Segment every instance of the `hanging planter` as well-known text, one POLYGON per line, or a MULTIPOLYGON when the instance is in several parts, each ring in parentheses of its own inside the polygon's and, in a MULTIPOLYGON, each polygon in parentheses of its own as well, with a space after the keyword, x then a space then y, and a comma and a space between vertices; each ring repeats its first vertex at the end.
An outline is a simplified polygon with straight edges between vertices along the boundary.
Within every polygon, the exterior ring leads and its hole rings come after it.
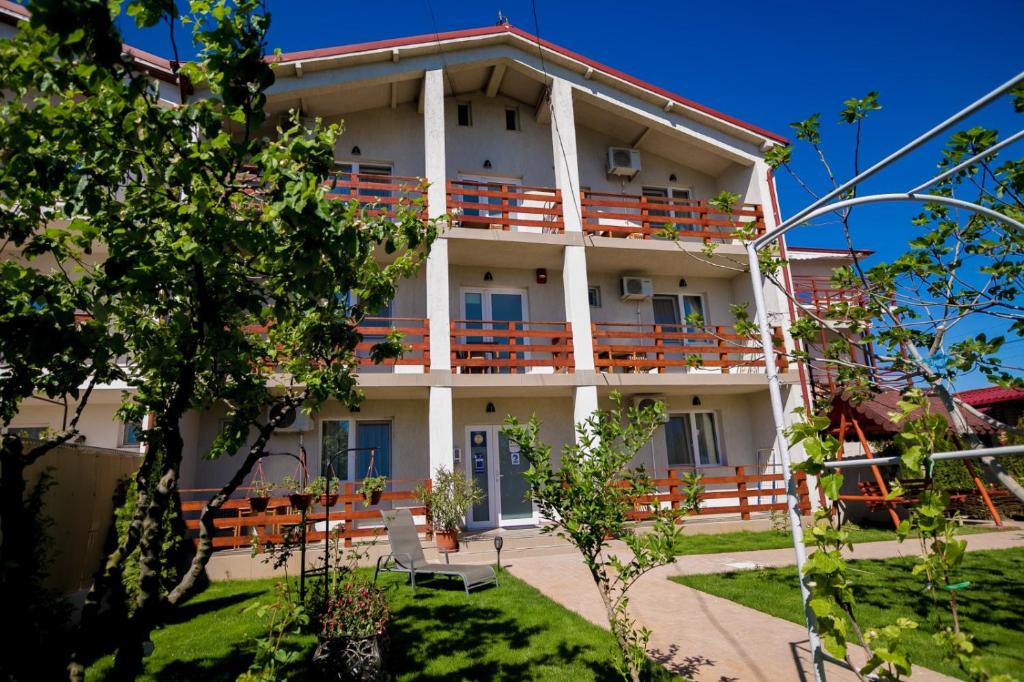
POLYGON ((312 504, 314 498, 318 497, 324 494, 326 486, 326 480, 322 477, 318 477, 306 485, 303 485, 291 477, 287 476, 282 481, 282 486, 290 491, 288 498, 292 507, 300 511, 305 511, 309 509, 312 504))
POLYGON ((364 498, 364 506, 369 506, 378 504, 386 487, 386 478, 383 476, 368 476, 363 480, 361 492, 364 498))
POLYGON ((265 512, 268 507, 274 486, 263 479, 261 467, 257 472, 259 478, 253 481, 251 485, 252 495, 248 498, 248 502, 250 509, 253 513, 260 513, 265 512))

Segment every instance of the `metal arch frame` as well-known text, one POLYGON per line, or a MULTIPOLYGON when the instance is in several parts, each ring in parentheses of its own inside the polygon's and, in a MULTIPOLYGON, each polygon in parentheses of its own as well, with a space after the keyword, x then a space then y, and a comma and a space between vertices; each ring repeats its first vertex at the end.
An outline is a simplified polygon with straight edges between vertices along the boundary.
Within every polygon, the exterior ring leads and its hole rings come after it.
POLYGON ((785 433, 786 423, 780 382, 775 360, 773 339, 769 328, 763 281, 758 255, 760 250, 775 242, 788 232, 820 215, 844 208, 865 204, 904 201, 949 205, 982 214, 1024 234, 1023 224, 984 206, 950 197, 917 193, 932 186, 1024 136, 1024 130, 1015 134, 905 193, 877 194, 832 202, 838 197, 967 117, 980 110, 1024 81, 1024 71, 1012 78, 817 200, 770 231, 747 244, 749 271, 765 363, 765 369, 776 436, 776 446, 782 465, 787 493, 788 513, 812 658, 815 682, 823 682, 826 678, 824 667, 826 657, 817 629, 815 616, 810 606, 810 592, 802 574, 807 557, 795 479, 791 474, 791 458, 785 433))

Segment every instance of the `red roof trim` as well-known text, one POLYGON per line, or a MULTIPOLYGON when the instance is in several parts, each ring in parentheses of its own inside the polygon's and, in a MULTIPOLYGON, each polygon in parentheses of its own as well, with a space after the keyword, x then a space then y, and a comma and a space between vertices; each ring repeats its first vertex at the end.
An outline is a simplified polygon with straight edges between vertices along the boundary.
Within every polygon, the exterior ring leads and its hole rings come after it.
POLYGON ((1024 400, 1024 390, 1020 389, 999 387, 987 387, 959 392, 955 396, 964 402, 974 407, 989 405, 1005 402, 1024 400))
POLYGON ((783 144, 789 144, 789 140, 769 131, 693 101, 576 53, 510 25, 497 26, 462 30, 369 42, 335 47, 287 53, 267 58, 277 62, 289 62, 323 58, 421 44, 497 35, 508 33, 533 43, 537 43, 545 48, 616 78, 728 123, 735 125, 755 134, 783 144))
MULTIPOLYGON (((827 254, 834 254, 838 256, 849 256, 849 250, 843 249, 836 249, 798 246, 788 245, 789 252, 803 252, 827 254)), ((875 254, 875 250, 861 249, 856 249, 855 252, 859 255, 867 256, 875 254)))

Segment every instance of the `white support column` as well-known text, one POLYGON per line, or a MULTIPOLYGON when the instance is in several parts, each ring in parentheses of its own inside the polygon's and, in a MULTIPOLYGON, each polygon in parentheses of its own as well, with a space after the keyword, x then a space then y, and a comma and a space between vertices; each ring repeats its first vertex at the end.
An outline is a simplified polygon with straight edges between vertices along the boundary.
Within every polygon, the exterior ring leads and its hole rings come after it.
POLYGON ((451 387, 431 386, 429 396, 428 429, 428 440, 430 475, 432 477, 439 466, 444 466, 449 470, 453 470, 454 464, 453 449, 454 445, 453 426, 452 391, 451 387))
MULTIPOLYGON (((566 233, 582 233, 582 225, 575 125, 571 83, 555 77, 552 84, 550 104, 551 114, 552 147, 556 184, 562 195, 563 215, 566 233)), ((589 307, 588 286, 585 247, 580 245, 565 246, 563 262, 564 305, 567 319, 572 326, 574 360, 576 372, 594 371, 593 345, 589 307)))
POLYGON ((597 386, 580 386, 575 389, 573 408, 573 416, 574 424, 579 424, 587 419, 598 409, 597 390, 597 386))
MULTIPOLYGON (((438 218, 446 214, 445 108, 443 70, 426 71, 423 85, 425 157, 425 177, 429 185, 427 196, 428 215, 432 218, 438 218)), ((426 296, 430 333, 430 371, 450 371, 450 326, 448 260, 448 243, 442 235, 435 240, 427 259, 426 270, 426 296)), ((450 441, 447 449, 450 455, 451 445, 450 441)))

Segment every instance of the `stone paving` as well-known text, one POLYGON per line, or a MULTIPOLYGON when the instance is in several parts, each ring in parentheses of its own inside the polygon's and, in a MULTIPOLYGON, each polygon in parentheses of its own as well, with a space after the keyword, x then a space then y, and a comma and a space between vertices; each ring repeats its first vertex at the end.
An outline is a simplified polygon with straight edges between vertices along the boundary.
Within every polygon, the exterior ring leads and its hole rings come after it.
MULTIPOLYGON (((732 571, 740 567, 766 567, 792 565, 795 561, 793 549, 782 549, 680 557, 677 563, 652 571, 637 582, 631 590, 631 614, 653 631, 650 645, 653 655, 671 670, 688 679, 724 682, 728 680, 745 681, 812 680, 806 628, 736 603, 671 582, 669 576, 732 571)), ((509 558, 507 570, 557 602, 604 628, 608 624, 600 599, 588 572, 575 552, 560 552, 541 556, 516 555, 509 558)), ((970 551, 1024 546, 1024 530, 964 536, 970 551)), ((877 559, 908 555, 912 548, 892 541, 859 544, 849 558, 877 559)), ((827 664, 828 680, 857 680, 856 676, 847 668, 827 664)), ((944 680, 950 678, 930 670, 916 670, 913 680, 944 680)))

